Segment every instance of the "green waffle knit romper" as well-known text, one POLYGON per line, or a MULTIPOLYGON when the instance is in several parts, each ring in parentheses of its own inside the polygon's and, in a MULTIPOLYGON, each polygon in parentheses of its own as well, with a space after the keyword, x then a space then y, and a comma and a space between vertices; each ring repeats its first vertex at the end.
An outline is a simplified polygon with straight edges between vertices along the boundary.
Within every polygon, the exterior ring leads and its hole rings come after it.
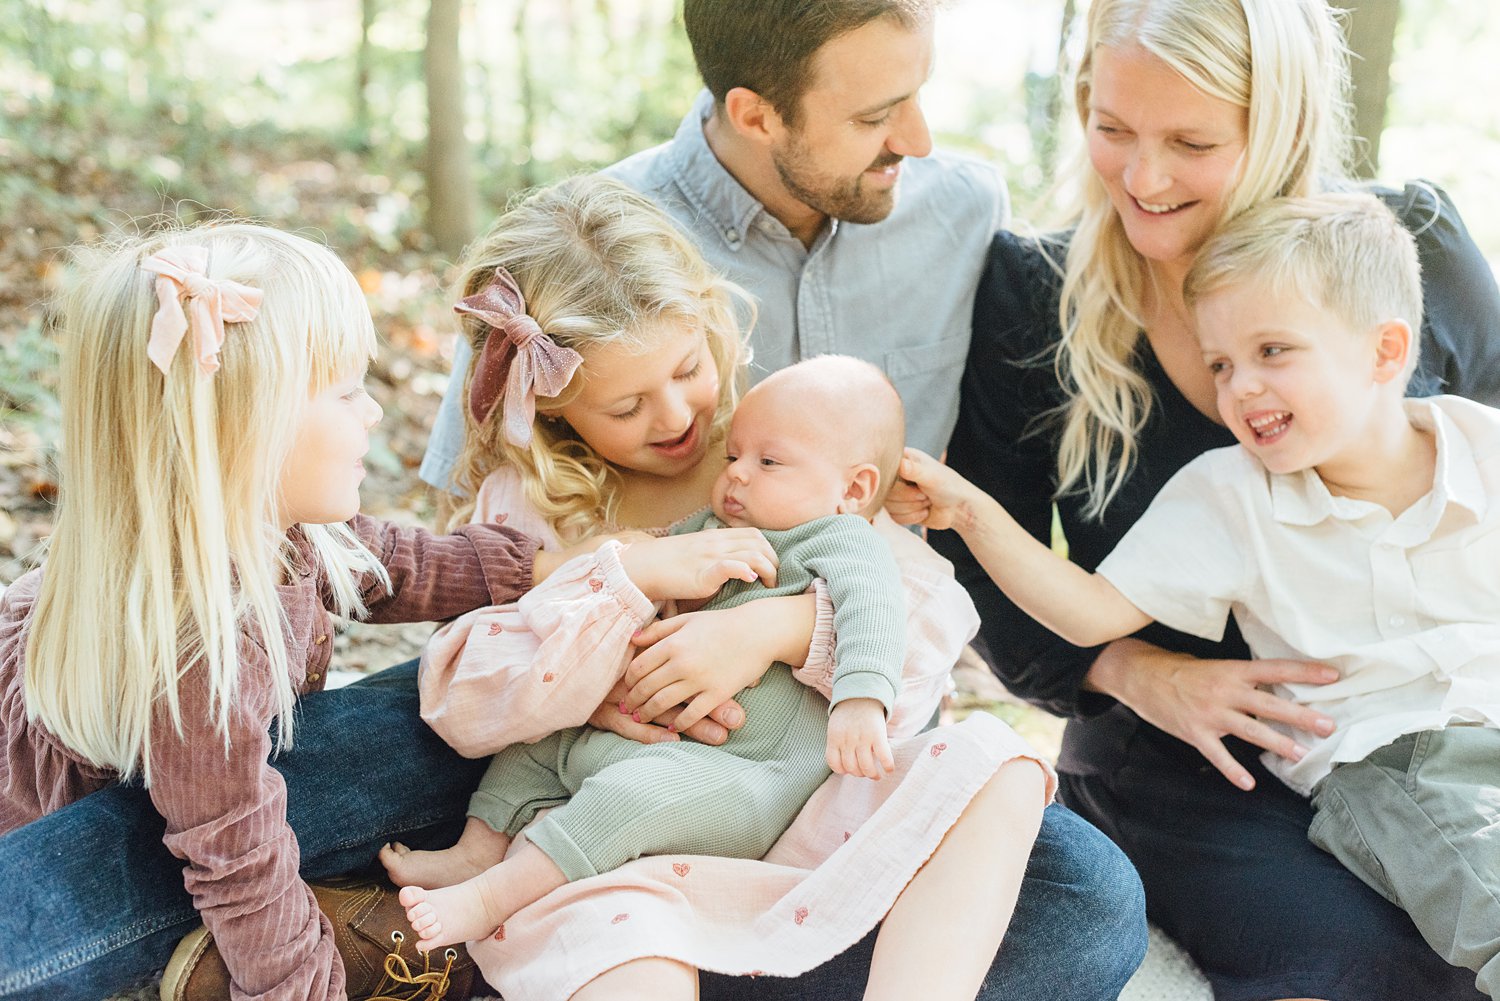
MULTIPOLYGON (((777 662, 756 687, 744 689, 735 697, 745 709, 746 723, 718 748, 685 740, 647 745, 586 726, 560 731, 536 743, 511 746, 494 756, 468 810, 495 830, 514 835, 546 807, 557 807, 526 833, 529 839, 553 860, 570 881, 609 871, 639 856, 675 853, 759 859, 769 850, 829 773, 825 761, 828 704, 815 690, 796 681, 789 666, 777 662)), ((856 515, 833 515, 786 530, 764 532, 780 559, 775 589, 756 582, 729 581, 704 608, 725 609, 762 597, 802 594, 817 577, 828 583, 837 637, 831 704, 858 696, 878 699, 889 711, 897 695, 905 649, 905 600, 892 552, 869 523, 856 515)), ((674 529, 674 535, 724 526, 706 510, 674 529)))

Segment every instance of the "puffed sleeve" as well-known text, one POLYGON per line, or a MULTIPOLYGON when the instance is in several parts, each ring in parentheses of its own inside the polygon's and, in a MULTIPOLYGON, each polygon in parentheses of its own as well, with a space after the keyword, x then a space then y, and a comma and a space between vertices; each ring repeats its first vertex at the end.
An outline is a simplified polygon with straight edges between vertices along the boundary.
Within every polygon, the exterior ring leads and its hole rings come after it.
POLYGON ((627 577, 619 559, 621 543, 609 540, 596 551, 568 561, 517 604, 480 608, 440 628, 424 651, 419 678, 422 717, 459 753, 472 758, 495 753, 510 744, 535 741, 557 730, 585 723, 626 670, 633 651, 629 644, 631 635, 654 616, 656 609, 627 577))

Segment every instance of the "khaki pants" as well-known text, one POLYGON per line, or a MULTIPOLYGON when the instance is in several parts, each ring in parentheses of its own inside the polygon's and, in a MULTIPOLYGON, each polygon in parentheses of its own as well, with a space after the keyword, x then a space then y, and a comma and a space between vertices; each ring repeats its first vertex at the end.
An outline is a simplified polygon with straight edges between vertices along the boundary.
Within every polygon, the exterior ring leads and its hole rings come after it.
POLYGON ((1363 881, 1408 912, 1427 942, 1449 963, 1476 971, 1476 987, 1492 998, 1500 991, 1500 730, 1482 726, 1458 725, 1406 735, 1359 761, 1340 765, 1314 788, 1312 801, 1316 814, 1307 836, 1313 843, 1334 855, 1363 881))

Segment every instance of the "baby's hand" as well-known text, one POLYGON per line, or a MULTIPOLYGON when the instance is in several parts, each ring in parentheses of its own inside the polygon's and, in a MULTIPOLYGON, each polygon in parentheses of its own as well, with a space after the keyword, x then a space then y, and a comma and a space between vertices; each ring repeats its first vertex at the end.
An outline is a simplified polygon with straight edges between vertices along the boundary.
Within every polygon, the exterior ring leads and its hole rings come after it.
POLYGON ((907 447, 904 452, 897 479, 885 502, 885 509, 899 525, 920 524, 931 529, 949 529, 967 517, 972 509, 969 500, 977 490, 971 483, 945 465, 922 451, 907 447))
POLYGON ((832 710, 829 718, 826 757, 828 765, 834 773, 856 775, 877 780, 895 767, 887 733, 885 710, 878 700, 870 698, 852 698, 840 702, 832 710))
POLYGON ((728 580, 763 581, 769 586, 776 584, 777 556, 761 532, 752 528, 726 528, 667 538, 654 538, 629 545, 620 555, 623 568, 634 584, 651 600, 705 598, 711 596, 728 580))

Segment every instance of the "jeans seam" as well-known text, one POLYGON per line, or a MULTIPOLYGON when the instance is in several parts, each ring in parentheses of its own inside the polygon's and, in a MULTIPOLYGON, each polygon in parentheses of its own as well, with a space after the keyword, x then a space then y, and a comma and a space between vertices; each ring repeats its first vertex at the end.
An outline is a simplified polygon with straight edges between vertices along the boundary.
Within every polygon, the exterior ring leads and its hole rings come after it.
POLYGON ((143 919, 113 933, 60 954, 42 963, 29 967, 0 982, 0 995, 38 985, 58 975, 79 967, 107 953, 140 940, 176 924, 186 923, 197 917, 197 912, 192 910, 179 917, 171 919, 143 919))

